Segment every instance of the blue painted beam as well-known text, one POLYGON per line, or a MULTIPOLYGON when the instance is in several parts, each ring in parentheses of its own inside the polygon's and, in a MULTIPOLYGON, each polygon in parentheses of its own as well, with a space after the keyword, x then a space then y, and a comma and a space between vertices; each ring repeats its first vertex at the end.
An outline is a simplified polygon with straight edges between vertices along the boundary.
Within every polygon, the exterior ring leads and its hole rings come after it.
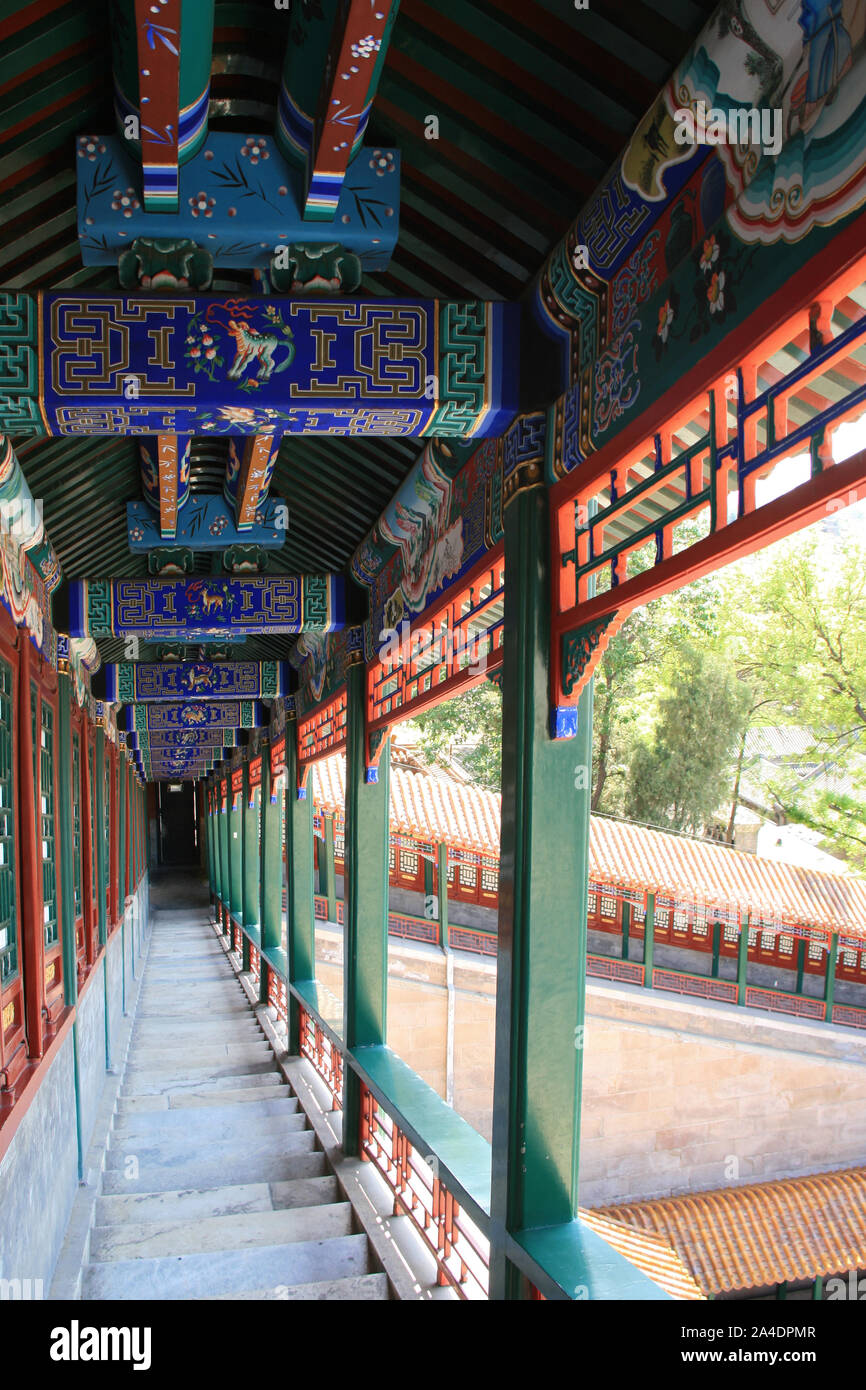
POLYGON ((267 724, 266 711, 258 701, 221 701, 212 703, 196 702, 168 702, 129 705, 125 707, 125 727, 127 731, 142 732, 168 730, 182 731, 190 728, 211 729, 250 729, 267 724))
POLYGON ((233 635, 290 634, 307 630, 336 631, 344 626, 345 582, 342 575, 261 575, 227 578, 76 580, 70 584, 70 635, 76 637, 135 636, 144 641, 180 640, 189 642, 210 637, 233 635))
MULTIPOLYGON (((41 431, 61 435, 221 434, 254 435, 276 431, 366 437, 381 435, 470 437, 497 436, 516 415, 516 364, 520 306, 479 301, 307 299, 258 299, 251 297, 100 296, 45 293, 38 307, 40 375, 34 379, 41 431)), ((0 294, 0 354, 6 346, 2 313, 7 304, 18 320, 33 297, 0 294)))
POLYGON ((118 137, 99 136, 92 155, 77 161, 79 242, 84 265, 113 265, 138 237, 174 241, 188 239, 207 252, 218 266, 267 270, 277 248, 340 246, 359 258, 363 272, 380 273, 387 268, 397 241, 399 226, 399 151, 391 150, 363 151, 348 169, 333 220, 325 224, 305 221, 302 204, 303 172, 285 161, 272 137, 212 132, 205 148, 179 169, 179 209, 177 213, 145 212, 137 195, 142 173, 118 137))
POLYGON ((276 698, 289 692, 289 663, 248 661, 225 662, 191 661, 173 661, 160 663, 140 662, 109 663, 105 666, 106 686, 106 699, 113 703, 133 703, 163 700, 203 700, 276 698))
MULTIPOLYGON (((234 544, 256 545, 268 550, 280 549, 285 542, 288 524, 288 507, 282 498, 265 498, 256 508, 257 521, 243 530, 236 524, 233 510, 223 496, 193 495, 177 515, 174 544, 199 552, 221 551, 234 544)), ((165 543, 160 531, 159 518, 145 501, 127 502, 127 529, 129 549, 133 552, 146 552, 164 547, 165 543)))

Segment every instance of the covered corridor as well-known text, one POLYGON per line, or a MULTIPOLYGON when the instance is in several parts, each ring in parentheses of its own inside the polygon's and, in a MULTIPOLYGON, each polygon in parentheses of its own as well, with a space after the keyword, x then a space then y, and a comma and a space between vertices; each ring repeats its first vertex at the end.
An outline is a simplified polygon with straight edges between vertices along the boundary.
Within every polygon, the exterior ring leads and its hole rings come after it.
MULTIPOLYGON (((733 861, 719 846, 685 853, 660 877, 660 837, 603 825, 591 839, 594 679, 602 655, 640 608, 829 517, 866 496, 866 6, 853 0, 633 0, 605 7, 558 0, 316 0, 31 0, 0 12, 0 962, 0 1282, 90 1301, 192 1298, 667 1302, 703 1297, 673 1246, 585 1211, 578 1188, 582 1138, 593 1122, 583 1094, 587 974, 679 996, 682 1010, 727 1000, 740 1027, 776 1008, 775 1027, 824 1029, 831 1048, 864 1046, 862 896, 815 874, 785 897, 781 873, 693 884, 694 866, 733 861), (423 874, 426 940, 452 974, 448 868, 496 919, 496 929, 452 938, 496 961, 490 1143, 388 1043, 389 870, 397 850, 423 874), (392 739, 397 724, 483 687, 501 703, 501 812, 484 838, 462 837, 459 861, 412 816, 391 837, 392 739), (332 990, 316 974, 315 773, 337 754, 346 769, 329 811, 342 830, 341 974, 332 990), (713 142, 693 119, 715 106, 753 113, 737 140, 713 142), (620 937, 599 968, 589 931, 620 937), (748 969, 788 971, 779 990, 748 969), (689 970, 662 954, 690 945, 689 970)), ((333 818, 325 910, 337 912, 333 818)), ((622 1124, 615 1079, 597 1109, 622 1124)))

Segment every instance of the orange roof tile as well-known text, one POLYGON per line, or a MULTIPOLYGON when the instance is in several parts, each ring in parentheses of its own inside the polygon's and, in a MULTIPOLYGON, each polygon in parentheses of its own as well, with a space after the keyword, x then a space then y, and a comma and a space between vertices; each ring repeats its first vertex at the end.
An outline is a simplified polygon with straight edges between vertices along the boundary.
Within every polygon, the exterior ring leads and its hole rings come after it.
POLYGON ((580 1219, 634 1265, 674 1298, 686 1300, 702 1300, 706 1298, 683 1261, 668 1241, 652 1233, 613 1219, 596 1211, 579 1209, 580 1219))
MULTIPOLYGON (((848 936, 866 938, 866 880, 852 875, 837 875, 764 859, 740 850, 600 816, 591 817, 590 872, 593 881, 707 902, 710 906, 737 907, 757 917, 837 930, 848 936)), ((444 777, 391 768, 391 831, 499 858, 500 796, 444 777)), ((316 805, 327 812, 343 811, 345 792, 345 763, 341 754, 314 763, 313 797, 316 805)))
POLYGON ((592 1214, 617 1220, 636 1230, 660 1235, 673 1247, 706 1295, 824 1277, 866 1267, 866 1168, 857 1168, 763 1183, 598 1208, 592 1214))

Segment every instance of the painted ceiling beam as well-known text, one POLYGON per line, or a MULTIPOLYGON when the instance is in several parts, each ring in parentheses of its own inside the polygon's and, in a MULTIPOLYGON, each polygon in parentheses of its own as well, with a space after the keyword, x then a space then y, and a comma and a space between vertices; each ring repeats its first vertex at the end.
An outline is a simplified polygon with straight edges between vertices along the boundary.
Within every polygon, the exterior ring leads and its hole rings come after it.
MULTIPOLYGON (((324 0, 315 13, 306 14, 293 28, 286 50, 278 107, 276 139, 285 158, 303 168, 303 214, 306 221, 334 222, 347 168, 359 154, 400 0, 324 0)), ((383 151, 375 150, 372 157, 387 157, 383 151)))
POLYGON ((159 541, 174 541, 177 537, 178 514, 190 497, 190 468, 191 436, 179 440, 177 435, 162 434, 153 439, 144 439, 139 442, 142 488, 146 502, 159 516, 159 541))
POLYGON ((140 157, 141 174, 112 185, 112 192, 120 188, 119 215, 123 218, 132 206, 141 206, 136 194, 140 189, 146 214, 178 212, 179 166, 192 158, 206 140, 215 0, 117 0, 112 9, 112 36, 115 114, 121 143, 140 157))
POLYGON ((297 293, 355 291, 362 273, 380 274, 387 270, 398 239, 400 203, 400 154, 393 148, 363 152, 347 170, 333 219, 326 223, 305 221, 301 196, 302 174, 280 154, 271 137, 217 131, 179 171, 178 207, 175 212, 148 211, 141 205, 139 168, 125 140, 116 136, 80 135, 77 165, 78 238, 84 265, 118 265, 124 287, 203 290, 209 287, 213 266, 267 272, 273 266, 289 280, 277 287, 297 293))
POLYGON ((234 439, 230 439, 224 486, 224 495, 234 509, 237 530, 249 540, 261 505, 267 497, 279 451, 282 436, 280 431, 268 434, 262 433, 244 439, 241 449, 234 439))
POLYGON ((70 636, 83 637, 135 636, 144 641, 180 640, 190 642, 204 639, 273 634, 292 634, 311 629, 336 632, 344 625, 345 582, 342 575, 262 575, 227 578, 76 580, 69 585, 70 636))
POLYGON ((275 698, 288 693, 289 667, 285 662, 231 661, 217 663, 205 661, 176 661, 159 663, 137 662, 106 664, 106 699, 114 703, 142 702, 171 699, 193 700, 275 698))
POLYGON ((251 729, 268 723, 268 713, 258 701, 235 701, 195 702, 165 702, 129 705, 125 707, 123 722, 127 731, 144 732, 196 729, 251 729))
POLYGON ((497 435, 515 416, 519 306, 501 303, 350 299, 257 299, 250 297, 137 296, 46 293, 39 297, 0 291, 0 382, 11 370, 7 358, 25 361, 18 390, 0 395, 0 428, 27 434, 86 435, 311 433, 366 438, 382 435, 472 437, 497 435))
POLYGON ((238 740, 239 729, 230 728, 165 728, 152 732, 144 730, 126 732, 126 748, 133 749, 138 748, 141 753, 153 753, 174 752, 174 748, 191 748, 208 749, 222 759, 222 748, 233 748, 238 740))
MULTIPOLYGON (((260 501, 254 514, 260 519, 241 531, 236 523, 233 505, 229 505, 222 495, 192 494, 178 517, 174 544, 193 552, 225 551, 231 545, 258 546, 265 550, 277 550, 285 544, 287 534, 288 508, 284 499, 268 497, 260 501)), ((165 545, 154 511, 147 503, 137 501, 127 503, 126 513, 128 546, 133 553, 153 552, 165 545)))

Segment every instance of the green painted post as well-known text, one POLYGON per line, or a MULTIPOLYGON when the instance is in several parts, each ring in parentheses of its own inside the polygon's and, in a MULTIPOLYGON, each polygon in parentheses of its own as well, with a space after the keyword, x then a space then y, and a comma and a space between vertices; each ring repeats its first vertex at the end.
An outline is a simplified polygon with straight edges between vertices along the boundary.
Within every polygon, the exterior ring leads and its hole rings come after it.
POLYGON ((811 1297, 811 1301, 823 1301, 823 1286, 824 1282, 823 1277, 818 1276, 813 1283, 811 1297))
POLYGON ((621 911, 621 921, 622 943, 621 955, 623 960, 627 961, 629 957, 630 928, 631 922, 631 904, 627 901, 623 901, 621 911))
POLYGON ((425 916, 432 918, 434 904, 437 898, 437 892, 434 863, 432 859, 424 856, 423 863, 425 906, 425 916))
POLYGON ((231 919, 231 886, 232 872, 231 837, 232 827, 231 804, 231 769, 227 764, 223 781, 225 788, 225 811, 222 815, 222 876, 223 898, 223 933, 231 941, 232 936, 231 919))
POLYGON ((835 992, 836 974, 839 944, 838 933, 834 931, 832 935, 827 955, 824 996, 825 1004, 824 1019, 828 1022, 832 1022, 835 992))
POLYGON ((219 861, 217 835, 217 816, 215 807, 216 787, 215 780, 210 776, 205 783, 206 802, 208 809, 207 823, 208 827, 208 851, 210 872, 209 876, 212 905, 216 907, 220 889, 219 878, 219 861))
POLYGON ((787 1297, 787 1289, 788 1287, 787 1282, 783 1282, 777 1285, 775 1296, 776 1300, 786 1301, 787 1297))
MULTIPOLYGON (((385 1043, 386 1031, 388 936, 390 742, 386 742, 380 758, 376 782, 367 782, 365 701, 366 697, 365 667, 356 661, 347 671, 347 716, 344 911, 344 1037, 347 1048, 385 1043)), ((343 1113, 343 1151, 352 1157, 359 1152, 360 1082, 349 1066, 344 1068, 343 1113)))
POLYGON ((738 945, 737 990, 737 1005, 745 1005, 746 999, 748 960, 749 913, 744 913, 741 923, 738 945))
POLYGON ((712 978, 718 978, 720 969, 720 956, 723 925, 719 919, 713 922, 712 935, 712 963, 711 972, 712 978))
MULTIPOLYGON (((243 927, 259 927, 260 863, 259 823, 260 807, 258 790, 250 787, 250 761, 244 763, 244 781, 242 814, 243 834, 243 927)), ((244 970, 250 968, 248 939, 244 935, 243 954, 244 970)))
POLYGON ((320 891, 327 899, 327 907, 328 921, 333 923, 337 922, 336 893, 336 882, 334 836, 334 816, 324 816, 324 841, 319 845, 321 876, 320 882, 320 891))
MULTIPOLYGON (((298 797, 298 765, 296 719, 288 715, 285 738, 286 760, 285 828, 286 845, 288 980, 294 984, 315 981, 315 916, 314 893, 313 816, 312 798, 309 794, 303 798, 298 797)), ((290 995, 288 1002, 290 1055, 298 1055, 300 1050, 299 1018, 297 1002, 290 995)))
MULTIPOLYGON (((243 920, 243 788, 237 798, 237 806, 235 806, 235 796, 232 789, 230 772, 229 791, 230 800, 229 823, 230 905, 230 918, 240 924, 243 920)), ((232 934, 232 928, 230 923, 230 938, 232 934)))
POLYGON ((448 852, 447 844, 442 843, 437 846, 437 886, 438 904, 439 946, 444 950, 448 948, 449 942, 448 897, 447 856, 448 852))
POLYGON ((644 934, 644 986, 651 989, 653 985, 654 955, 655 901, 655 892, 647 892, 646 899, 646 908, 644 934))
MULTIPOLYGON (((282 944, 282 896, 281 809, 279 795, 273 803, 269 750, 265 744, 262 757, 260 867, 260 910, 261 944, 263 953, 280 949, 282 944)), ((261 976, 260 1001, 266 1003, 268 995, 266 973, 264 968, 261 976)))
POLYGON ((502 785, 502 803, 492 1160, 490 1299, 521 1298, 525 1282, 505 1254, 508 1234, 572 1222, 577 1212, 585 986, 593 691, 590 681, 578 702, 576 738, 552 740, 549 729, 549 527, 547 498, 538 469, 506 479, 502 785))
POLYGON ((795 989, 795 993, 799 995, 803 994, 804 975, 807 945, 806 939, 802 939, 798 941, 797 954, 797 972, 795 989))
POLYGON ((126 862, 126 841, 127 833, 126 800, 124 793, 123 756, 118 752, 116 763, 117 771, 116 781, 118 808, 118 856, 117 860, 118 892, 118 909, 121 925, 122 985, 122 1016, 127 1017, 126 980, 127 926, 125 906, 126 888, 125 870, 126 862))
MULTIPOLYGON (((101 946, 105 946, 107 935, 105 843, 104 827, 105 823, 105 775, 104 771, 105 749, 104 730, 98 726, 95 733, 94 776, 94 815, 93 842, 96 861, 97 909, 98 940, 101 946)), ((107 1072, 113 1070, 111 1050, 111 1002, 109 997, 107 952, 103 957, 103 975, 105 1034, 105 1063, 107 1072)))
MULTIPOLYGON (((58 816, 57 821, 60 877, 62 957, 65 1005, 74 1007, 78 997, 78 977, 73 890, 72 836, 72 790, 71 769, 72 749, 71 708, 72 690, 69 675, 61 673, 58 677, 58 816)), ((73 1020, 73 1072, 78 1172, 79 1181, 84 1177, 81 1115, 80 1058, 79 1053, 78 1020, 73 1020)))

